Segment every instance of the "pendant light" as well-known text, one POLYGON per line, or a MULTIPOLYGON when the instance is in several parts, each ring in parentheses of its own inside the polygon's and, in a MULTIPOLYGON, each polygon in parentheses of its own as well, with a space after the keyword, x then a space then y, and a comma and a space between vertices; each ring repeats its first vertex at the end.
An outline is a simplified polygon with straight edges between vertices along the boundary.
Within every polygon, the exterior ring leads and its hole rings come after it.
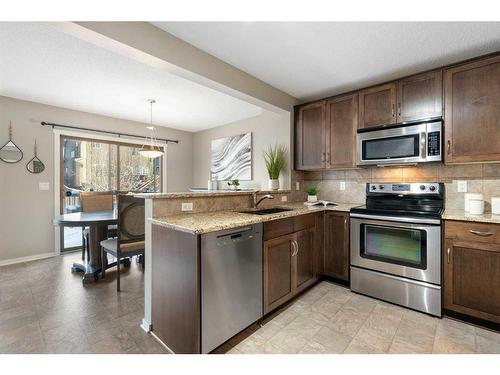
POLYGON ((145 127, 147 128, 150 136, 146 136, 145 142, 139 151, 139 154, 145 157, 153 159, 160 156, 164 154, 163 150, 157 144, 157 140, 155 134, 155 128, 153 125, 153 104, 157 102, 153 99, 147 99, 150 104, 150 126, 145 127))

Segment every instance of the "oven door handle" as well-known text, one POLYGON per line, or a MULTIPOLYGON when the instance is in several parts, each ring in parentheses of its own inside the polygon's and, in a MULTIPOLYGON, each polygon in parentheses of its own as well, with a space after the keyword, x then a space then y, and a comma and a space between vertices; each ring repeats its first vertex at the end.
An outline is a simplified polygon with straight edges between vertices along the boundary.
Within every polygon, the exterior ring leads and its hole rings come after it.
POLYGON ((365 214, 351 213, 350 216, 352 218, 359 218, 375 220, 388 221, 404 223, 430 224, 434 224, 437 225, 441 224, 440 219, 423 219, 404 217, 393 217, 389 216, 371 215, 365 214))

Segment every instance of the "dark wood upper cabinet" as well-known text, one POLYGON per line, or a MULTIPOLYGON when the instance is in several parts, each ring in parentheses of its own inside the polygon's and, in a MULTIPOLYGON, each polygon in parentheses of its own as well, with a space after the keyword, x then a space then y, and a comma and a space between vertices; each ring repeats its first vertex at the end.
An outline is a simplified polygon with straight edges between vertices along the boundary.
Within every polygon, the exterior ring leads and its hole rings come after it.
POLYGON ((359 92, 359 128, 366 128, 394 123, 396 122, 396 83, 392 82, 385 84, 369 88, 359 92))
POLYGON ((347 281, 349 280, 349 216, 347 213, 337 212, 325 212, 325 222, 324 226, 325 230, 325 243, 323 259, 323 273, 328 276, 347 281))
POLYGON ((404 122, 442 116, 443 99, 442 78, 442 71, 438 70, 409 77, 398 81, 397 94, 397 122, 404 122))
POLYGON ((327 100, 326 104, 326 131, 327 135, 326 152, 326 168, 352 168, 356 166, 356 132, 358 125, 358 95, 355 94, 327 100))
POLYGON ((296 144, 295 152, 296 154, 296 169, 320 169, 325 167, 326 154, 325 145, 325 101, 314 103, 299 108, 295 134, 296 144))
POLYGON ((500 56, 494 56, 451 68, 445 70, 445 163, 457 163, 495 161, 500 161, 500 56))

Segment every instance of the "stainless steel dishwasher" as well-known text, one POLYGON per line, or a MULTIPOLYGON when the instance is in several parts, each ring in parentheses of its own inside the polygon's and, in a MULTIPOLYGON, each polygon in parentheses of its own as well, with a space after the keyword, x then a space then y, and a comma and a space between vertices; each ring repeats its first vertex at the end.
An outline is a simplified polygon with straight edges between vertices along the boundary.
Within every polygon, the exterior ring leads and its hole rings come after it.
POLYGON ((201 235, 201 347, 202 353, 208 353, 262 317, 262 266, 262 223, 254 225, 201 235))

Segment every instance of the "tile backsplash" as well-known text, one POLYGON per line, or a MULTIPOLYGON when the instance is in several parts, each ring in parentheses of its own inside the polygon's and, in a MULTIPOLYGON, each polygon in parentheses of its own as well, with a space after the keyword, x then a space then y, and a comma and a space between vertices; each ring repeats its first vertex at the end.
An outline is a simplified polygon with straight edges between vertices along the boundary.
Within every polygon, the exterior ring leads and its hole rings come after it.
POLYGON ((464 180, 468 181, 468 192, 483 193, 486 201, 485 207, 486 211, 490 210, 491 196, 500 196, 500 163, 494 164, 475 164, 453 165, 434 164, 408 167, 371 167, 348 170, 330 171, 317 171, 311 172, 295 171, 292 175, 292 199, 296 201, 302 201, 306 199, 307 195, 305 191, 309 186, 316 186, 320 189, 319 198, 345 203, 365 203, 365 183, 370 182, 444 182, 446 194, 446 208, 464 209, 464 193, 457 193, 457 180, 464 180), (345 190, 340 191, 340 181, 345 181, 346 186, 345 190), (296 182, 300 183, 300 191, 295 190, 296 182))

